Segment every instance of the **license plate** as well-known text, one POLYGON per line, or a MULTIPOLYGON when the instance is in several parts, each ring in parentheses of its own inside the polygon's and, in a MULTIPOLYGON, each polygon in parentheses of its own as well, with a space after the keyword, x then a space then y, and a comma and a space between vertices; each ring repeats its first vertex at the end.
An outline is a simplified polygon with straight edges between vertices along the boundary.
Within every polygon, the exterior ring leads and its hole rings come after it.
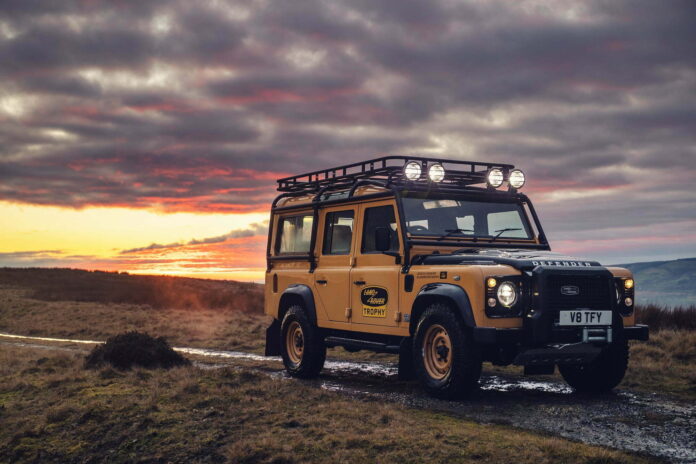
POLYGON ((574 311, 560 311, 559 323, 560 325, 581 326, 597 326, 595 325, 607 326, 612 324, 612 312, 610 311, 572 310, 574 311))

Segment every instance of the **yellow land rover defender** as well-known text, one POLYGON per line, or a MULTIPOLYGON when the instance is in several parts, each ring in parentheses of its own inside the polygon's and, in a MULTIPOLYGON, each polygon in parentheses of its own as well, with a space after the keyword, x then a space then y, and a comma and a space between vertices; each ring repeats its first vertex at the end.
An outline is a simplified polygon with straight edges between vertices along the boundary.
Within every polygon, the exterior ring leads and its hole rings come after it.
POLYGON ((604 267, 597 262, 552 253, 535 209, 527 196, 519 192, 526 180, 523 172, 507 164, 396 156, 389 156, 277 180, 280 194, 272 203, 267 250, 265 312, 275 318, 266 335, 266 355, 281 355, 288 374, 305 379, 317 376, 323 367, 327 348, 340 346, 350 351, 367 350, 399 354, 399 375, 404 378, 417 376, 426 391, 440 398, 464 397, 478 384, 483 360, 499 365, 522 365, 526 374, 551 374, 557 365, 564 379, 576 390, 595 392, 610 390, 622 380, 628 363, 628 339, 648 340, 648 327, 634 324, 634 280, 627 269, 604 267))

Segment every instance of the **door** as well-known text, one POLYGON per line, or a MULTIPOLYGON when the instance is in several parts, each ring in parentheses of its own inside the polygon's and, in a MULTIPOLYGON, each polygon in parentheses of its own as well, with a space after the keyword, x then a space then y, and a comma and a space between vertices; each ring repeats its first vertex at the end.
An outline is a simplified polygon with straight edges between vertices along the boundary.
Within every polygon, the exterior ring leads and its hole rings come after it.
POLYGON ((351 290, 352 322, 358 324, 362 324, 386 326, 397 326, 401 316, 398 305, 399 299, 399 277, 402 265, 396 263, 396 258, 377 251, 375 245, 375 229, 382 227, 388 228, 392 239, 390 251, 400 252, 401 248, 393 199, 361 205, 360 212, 361 221, 359 225, 360 233, 355 241, 355 265, 351 271, 351 290))
POLYGON ((352 253, 354 246, 354 224, 357 211, 357 207, 344 206, 325 209, 319 217, 322 225, 321 234, 322 240, 317 247, 319 251, 318 265, 314 273, 315 283, 315 291, 319 298, 318 304, 322 309, 328 320, 346 322, 350 321, 350 271, 353 258, 352 253))

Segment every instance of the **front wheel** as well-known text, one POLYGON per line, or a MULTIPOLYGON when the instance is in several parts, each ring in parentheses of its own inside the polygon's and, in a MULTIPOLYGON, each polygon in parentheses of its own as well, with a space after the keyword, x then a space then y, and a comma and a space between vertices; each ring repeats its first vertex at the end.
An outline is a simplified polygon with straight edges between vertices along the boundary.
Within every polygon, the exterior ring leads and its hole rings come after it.
POLYGON ((326 347, 317 328, 313 325, 300 305, 294 305, 287 310, 281 325, 281 355, 285 368, 289 375, 300 378, 313 378, 317 376, 323 367, 326 355, 326 347))
POLYGON ((559 371, 567 383, 578 392, 596 393, 610 391, 620 383, 624 376, 628 365, 629 353, 629 347, 626 340, 622 340, 613 343, 608 346, 590 363, 578 365, 559 365, 559 371))
POLYGON ((414 340, 414 363, 416 371, 421 383, 426 391, 433 396, 445 399, 465 398, 476 386, 480 377, 482 364, 481 357, 461 322, 447 305, 439 304, 433 304, 426 309, 419 321, 414 340))

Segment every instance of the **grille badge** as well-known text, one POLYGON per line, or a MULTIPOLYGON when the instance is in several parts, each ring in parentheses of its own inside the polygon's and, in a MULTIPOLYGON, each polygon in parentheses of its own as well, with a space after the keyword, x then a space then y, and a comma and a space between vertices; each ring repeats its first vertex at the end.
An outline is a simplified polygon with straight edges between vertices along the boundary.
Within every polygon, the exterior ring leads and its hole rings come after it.
POLYGON ((580 290, 578 286, 568 285, 560 287, 560 291, 562 295, 571 296, 575 296, 580 294, 580 290))

